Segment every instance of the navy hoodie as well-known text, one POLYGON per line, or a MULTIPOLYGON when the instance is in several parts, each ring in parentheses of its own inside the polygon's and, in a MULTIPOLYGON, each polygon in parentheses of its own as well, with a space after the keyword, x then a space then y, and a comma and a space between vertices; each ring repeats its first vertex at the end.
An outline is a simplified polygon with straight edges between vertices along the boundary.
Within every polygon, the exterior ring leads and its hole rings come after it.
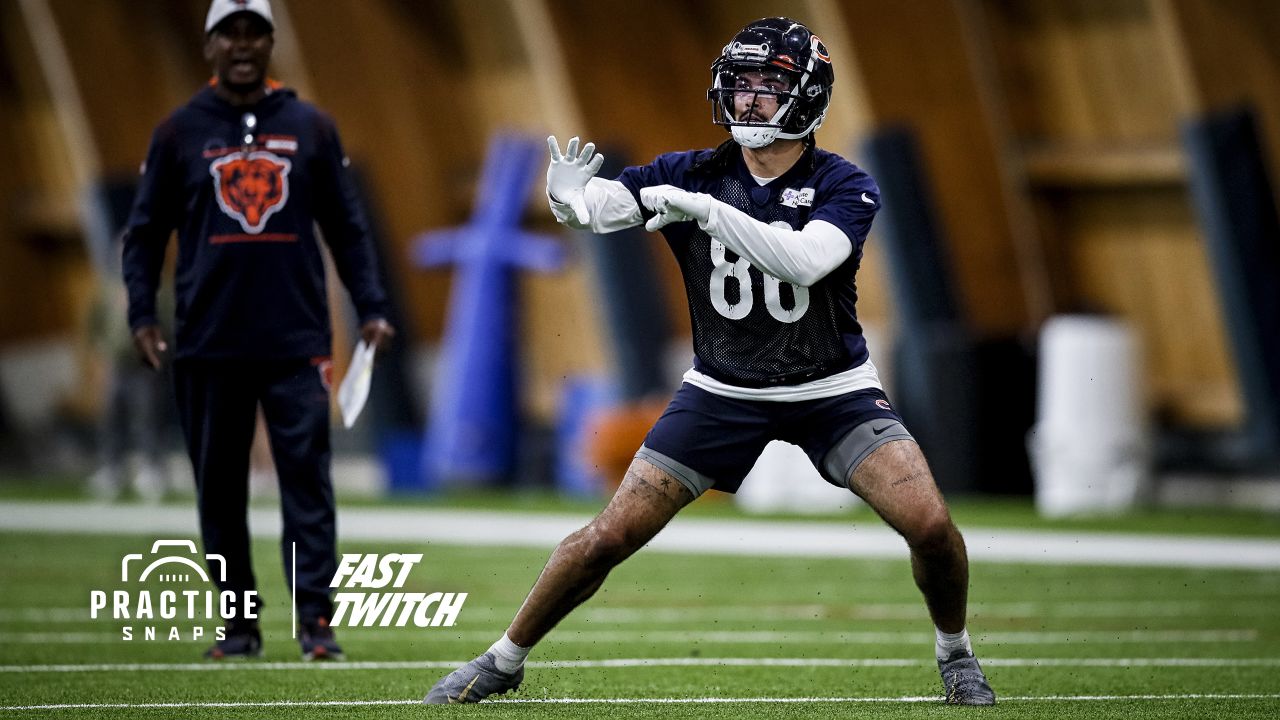
POLYGON ((217 96, 210 85, 167 118, 155 129, 124 238, 123 268, 129 299, 130 329, 158 323, 155 300, 169 236, 177 228, 178 252, 175 276, 175 357, 312 358, 330 355, 331 335, 322 255, 312 227, 318 224, 333 256, 340 277, 350 292, 361 322, 385 315, 386 301, 367 224, 333 120, 290 90, 277 88, 252 106, 233 106, 217 96), (257 135, 249 147, 242 146, 240 126, 247 111, 257 116, 257 135))

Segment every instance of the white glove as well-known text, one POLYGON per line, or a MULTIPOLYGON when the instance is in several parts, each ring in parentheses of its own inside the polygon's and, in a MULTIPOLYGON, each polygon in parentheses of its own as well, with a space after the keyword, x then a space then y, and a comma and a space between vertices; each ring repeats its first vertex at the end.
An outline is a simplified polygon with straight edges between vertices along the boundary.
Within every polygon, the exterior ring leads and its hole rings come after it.
POLYGON ((578 150, 579 138, 575 136, 569 141, 564 154, 561 155, 556 137, 552 134, 547 140, 550 153, 550 162, 547 172, 547 191, 552 201, 570 206, 578 221, 584 225, 589 222, 590 217, 584 195, 584 189, 590 179, 597 174, 604 160, 603 154, 595 154, 595 143, 587 143, 579 155, 578 150))
POLYGON ((673 222, 695 221, 704 224, 708 221, 711 208, 711 196, 703 193, 692 193, 667 184, 642 188, 640 192, 641 204, 656 214, 644 225, 648 231, 656 231, 673 222))

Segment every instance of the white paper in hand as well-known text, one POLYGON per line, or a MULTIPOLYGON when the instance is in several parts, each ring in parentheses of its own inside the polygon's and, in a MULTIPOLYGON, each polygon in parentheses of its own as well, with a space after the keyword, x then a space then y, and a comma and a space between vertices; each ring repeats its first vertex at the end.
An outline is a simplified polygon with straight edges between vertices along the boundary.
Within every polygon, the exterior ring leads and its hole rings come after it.
POLYGON ((361 340, 357 345, 350 364, 338 392, 338 403, 341 411, 344 427, 350 430, 366 403, 370 391, 375 349, 361 340))

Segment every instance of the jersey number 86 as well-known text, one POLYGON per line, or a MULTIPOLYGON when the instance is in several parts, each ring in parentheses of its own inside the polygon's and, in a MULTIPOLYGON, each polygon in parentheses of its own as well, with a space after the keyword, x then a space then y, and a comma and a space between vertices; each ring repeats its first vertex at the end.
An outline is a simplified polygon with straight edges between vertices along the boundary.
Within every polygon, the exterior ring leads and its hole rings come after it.
MULTIPOLYGON (((732 320, 744 319, 751 311, 755 301, 749 272, 751 265, 747 259, 741 257, 731 264, 726 257, 726 246, 713 238, 710 244, 710 253, 714 267, 710 277, 710 295, 713 307, 723 316, 732 320), (739 301, 735 304, 730 304, 726 296, 726 284, 731 279, 737 283, 739 301)), ((809 289, 788 283, 794 298, 794 307, 789 310, 782 306, 781 289, 782 281, 763 271, 765 304, 770 315, 779 322, 790 323, 798 321, 807 311, 809 304, 809 289)))

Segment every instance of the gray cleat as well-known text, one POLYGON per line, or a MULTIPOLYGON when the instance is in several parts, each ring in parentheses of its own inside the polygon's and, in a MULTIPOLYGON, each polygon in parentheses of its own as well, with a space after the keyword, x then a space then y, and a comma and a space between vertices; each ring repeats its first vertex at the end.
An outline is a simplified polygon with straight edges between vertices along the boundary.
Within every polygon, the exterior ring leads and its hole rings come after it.
POLYGON ((946 704, 961 705, 994 705, 996 701, 995 694, 986 679, 975 656, 966 650, 957 650, 946 660, 937 661, 944 686, 946 704))
POLYGON ((504 673, 497 669, 493 655, 486 652, 443 678, 434 685, 423 700, 424 704, 442 704, 477 703, 492 695, 498 695, 518 689, 524 677, 523 665, 513 673, 504 673))

